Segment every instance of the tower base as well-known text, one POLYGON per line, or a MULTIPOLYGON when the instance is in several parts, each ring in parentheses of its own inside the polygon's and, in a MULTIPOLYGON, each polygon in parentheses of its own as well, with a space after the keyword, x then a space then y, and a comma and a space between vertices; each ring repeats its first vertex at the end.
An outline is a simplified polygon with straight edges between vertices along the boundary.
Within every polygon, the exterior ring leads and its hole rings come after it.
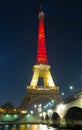
POLYGON ((26 95, 22 101, 20 105, 20 108, 24 109, 28 109, 33 102, 36 101, 40 101, 38 100, 43 99, 45 102, 47 98, 48 100, 49 98, 49 101, 53 99, 55 103, 59 102, 62 98, 61 99, 61 95, 60 95, 58 90, 50 89, 44 89, 41 88, 37 89, 32 89, 30 90, 29 88, 26 95))

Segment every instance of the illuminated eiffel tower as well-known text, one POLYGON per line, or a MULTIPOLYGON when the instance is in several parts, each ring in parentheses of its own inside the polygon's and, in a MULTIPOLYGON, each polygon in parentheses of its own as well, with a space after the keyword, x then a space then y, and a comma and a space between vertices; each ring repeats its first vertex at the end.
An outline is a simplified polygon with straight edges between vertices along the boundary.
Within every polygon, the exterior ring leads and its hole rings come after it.
POLYGON ((26 95, 22 101, 20 105, 21 108, 27 108, 36 100, 40 100, 38 99, 43 98, 54 99, 56 103, 58 101, 62 98, 61 97, 59 91, 59 87, 55 85, 55 84, 52 77, 50 70, 50 66, 48 65, 48 61, 46 49, 45 35, 44 24, 44 13, 42 10, 39 14, 39 25, 38 40, 37 55, 36 59, 36 63, 33 67, 33 76, 31 82, 29 86, 27 86, 27 91, 26 95), (42 85, 38 86, 38 82, 41 77, 43 79, 43 83, 44 85, 40 86, 42 85))

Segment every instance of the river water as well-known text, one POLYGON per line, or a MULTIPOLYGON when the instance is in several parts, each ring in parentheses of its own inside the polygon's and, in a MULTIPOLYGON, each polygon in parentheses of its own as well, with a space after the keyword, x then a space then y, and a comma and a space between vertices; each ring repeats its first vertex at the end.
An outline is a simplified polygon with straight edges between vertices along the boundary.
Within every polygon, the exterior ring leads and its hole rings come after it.
MULTIPOLYGON (((2 125, 0 126, 0 130, 59 130, 61 129, 57 128, 45 125, 40 124, 38 125, 30 124, 32 125, 28 124, 26 124, 22 125, 24 124, 20 125, 9 125, 5 124, 7 125, 2 125)), ((63 128, 60 130, 69 130, 64 128, 65 129, 63 129, 63 128)), ((72 128, 71 130, 73 130, 72 128)))

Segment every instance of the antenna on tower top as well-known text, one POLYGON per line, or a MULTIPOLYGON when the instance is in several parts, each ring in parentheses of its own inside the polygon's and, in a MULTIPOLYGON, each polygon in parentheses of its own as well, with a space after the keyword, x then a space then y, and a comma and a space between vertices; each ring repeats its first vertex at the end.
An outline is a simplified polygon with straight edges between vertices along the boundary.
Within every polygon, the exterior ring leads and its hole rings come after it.
POLYGON ((42 4, 40 5, 41 11, 42 13, 42 4))

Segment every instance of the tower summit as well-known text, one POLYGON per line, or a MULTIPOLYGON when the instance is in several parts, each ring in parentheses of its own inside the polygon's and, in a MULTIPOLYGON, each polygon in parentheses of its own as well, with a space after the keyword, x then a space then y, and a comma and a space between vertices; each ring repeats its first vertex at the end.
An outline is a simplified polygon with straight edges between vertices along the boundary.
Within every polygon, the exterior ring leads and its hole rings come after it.
POLYGON ((36 63, 39 64, 47 64, 48 62, 46 50, 45 36, 44 25, 44 13, 42 11, 40 12, 38 18, 39 16, 39 26, 38 39, 38 43, 37 54, 36 63))

